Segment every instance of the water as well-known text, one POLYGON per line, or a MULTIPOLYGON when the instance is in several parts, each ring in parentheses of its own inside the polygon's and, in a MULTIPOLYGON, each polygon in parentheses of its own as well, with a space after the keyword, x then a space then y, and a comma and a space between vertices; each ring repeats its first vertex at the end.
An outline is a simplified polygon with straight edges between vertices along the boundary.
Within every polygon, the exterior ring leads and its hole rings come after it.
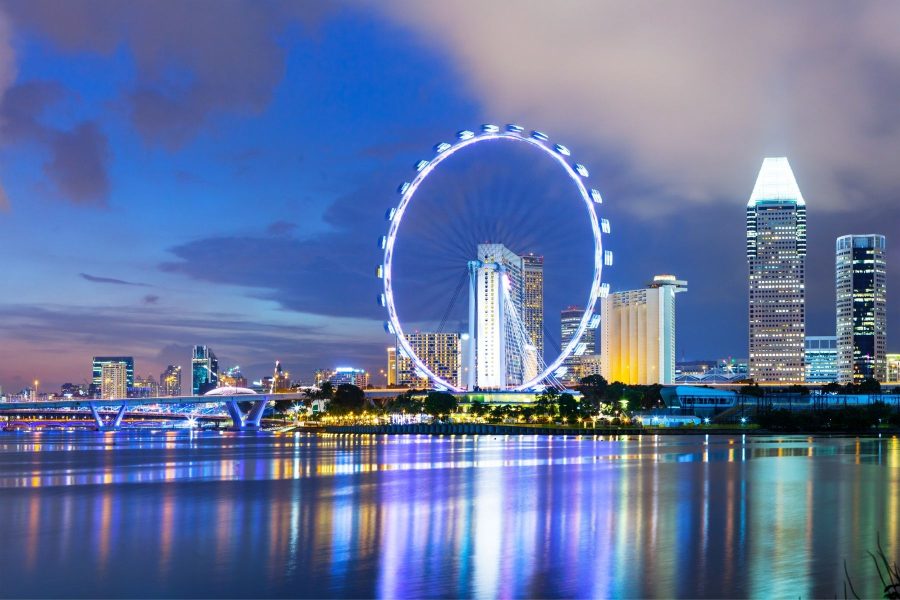
POLYGON ((634 438, 357 436, 119 433, 0 434, 0 596, 428 597, 844 597, 844 560, 860 595, 879 596, 881 591, 867 551, 875 549, 877 533, 888 551, 900 550, 900 501, 897 490, 900 444, 897 439, 830 439, 679 436, 634 438))

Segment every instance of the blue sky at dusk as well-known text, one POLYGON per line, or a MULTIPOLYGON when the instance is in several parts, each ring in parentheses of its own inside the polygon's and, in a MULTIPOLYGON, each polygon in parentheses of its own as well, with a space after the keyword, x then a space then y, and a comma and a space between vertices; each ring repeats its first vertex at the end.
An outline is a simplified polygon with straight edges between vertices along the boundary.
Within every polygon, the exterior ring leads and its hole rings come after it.
MULTIPOLYGON (((417 160, 460 128, 515 122, 549 132, 591 168, 591 183, 603 192, 616 264, 604 277, 615 290, 641 286, 656 273, 671 272, 689 281, 690 290, 678 298, 678 355, 687 359, 747 356, 744 207, 764 155, 788 155, 809 209, 808 334, 834 334, 833 246, 836 235, 879 232, 889 237, 889 297, 900 282, 900 260, 895 233, 900 208, 900 7, 889 2, 695 3, 685 6, 638 2, 256 2, 195 0, 191 2, 60 1, 0 2, 0 220, 6 293, 0 300, 0 385, 14 392, 36 377, 50 388, 89 377, 91 355, 134 354, 137 373, 158 375, 167 364, 188 365, 192 344, 209 344, 225 366, 239 364, 251 379, 270 373, 275 358, 307 382, 314 369, 356 364, 375 372, 384 367, 386 346, 374 269, 380 258, 375 239, 386 231, 384 213, 417 160)), ((460 157, 423 193, 421 214, 410 220, 409 255, 451 261, 426 242, 469 243, 479 202, 504 209, 506 228, 480 223, 478 233, 554 256, 555 283, 547 293, 548 320, 566 304, 579 301, 586 258, 578 239, 581 214, 562 209, 573 191, 526 153, 500 150, 460 157)), ((455 276, 407 263, 406 307, 424 327, 453 292, 455 276)), ((889 350, 900 350, 897 311, 889 299, 889 350)))

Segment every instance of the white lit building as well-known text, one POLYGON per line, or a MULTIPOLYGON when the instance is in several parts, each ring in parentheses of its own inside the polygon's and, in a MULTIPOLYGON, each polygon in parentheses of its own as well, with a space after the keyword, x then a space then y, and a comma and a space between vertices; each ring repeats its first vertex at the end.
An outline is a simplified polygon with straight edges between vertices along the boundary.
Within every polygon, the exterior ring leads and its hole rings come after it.
POLYGON ((671 384, 675 382, 675 294, 687 290, 687 282, 677 279, 671 275, 659 275, 644 289, 614 293, 602 299, 601 319, 601 373, 607 381, 641 385, 657 384, 671 384))
POLYGON ((342 384, 350 384, 363 389, 367 388, 369 384, 369 375, 365 370, 349 367, 337 367, 330 375, 328 380, 335 388, 342 384))
POLYGON ((477 306, 476 317, 476 385, 482 389, 498 389, 523 382, 525 361, 522 355, 508 349, 516 344, 510 343, 513 332, 507 330, 506 324, 508 307, 504 305, 503 296, 507 294, 513 309, 522 315, 523 259, 502 244, 479 244, 477 248, 478 259, 483 265, 478 269, 476 287, 477 306))
POLYGON ((886 296, 886 241, 884 235, 845 235, 836 240, 836 303, 839 382, 846 383, 872 378, 881 381, 887 381, 886 364, 886 341, 887 319, 886 296))
POLYGON ((765 158, 747 206, 747 253, 749 268, 749 376, 759 383, 801 383, 806 379, 804 353, 805 339, 805 266, 807 234, 806 225, 806 206, 787 158, 765 158))

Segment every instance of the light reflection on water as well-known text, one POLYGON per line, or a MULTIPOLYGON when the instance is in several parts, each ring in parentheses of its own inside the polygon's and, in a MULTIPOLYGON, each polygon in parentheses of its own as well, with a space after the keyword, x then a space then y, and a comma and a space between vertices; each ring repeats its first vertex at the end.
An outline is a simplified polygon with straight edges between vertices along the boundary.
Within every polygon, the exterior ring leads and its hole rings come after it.
POLYGON ((881 595, 867 551, 875 548, 877 533, 888 550, 900 549, 897 489, 900 446, 897 439, 752 438, 719 436, 573 437, 248 435, 180 432, 0 434, 0 576, 3 596, 417 596, 715 597, 842 596, 845 558, 861 595, 881 595))

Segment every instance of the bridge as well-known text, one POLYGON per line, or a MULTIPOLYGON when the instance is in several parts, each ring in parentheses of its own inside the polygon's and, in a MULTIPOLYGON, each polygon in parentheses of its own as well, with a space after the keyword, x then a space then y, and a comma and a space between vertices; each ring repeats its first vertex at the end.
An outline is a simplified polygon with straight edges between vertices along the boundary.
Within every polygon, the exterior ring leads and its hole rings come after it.
POLYGON ((180 405, 195 405, 216 403, 224 405, 233 422, 233 430, 258 430, 267 404, 271 401, 281 400, 296 401, 306 398, 305 393, 273 393, 271 394, 245 394, 229 396, 176 396, 104 399, 81 399, 75 398, 59 400, 2 402, 0 406, 0 414, 7 415, 28 411, 75 409, 88 409, 99 430, 112 430, 119 429, 130 407, 155 404, 180 405), (100 412, 101 407, 116 407, 116 413, 110 421, 104 420, 100 412), (241 408, 241 403, 250 403, 250 410, 245 413, 241 408))

